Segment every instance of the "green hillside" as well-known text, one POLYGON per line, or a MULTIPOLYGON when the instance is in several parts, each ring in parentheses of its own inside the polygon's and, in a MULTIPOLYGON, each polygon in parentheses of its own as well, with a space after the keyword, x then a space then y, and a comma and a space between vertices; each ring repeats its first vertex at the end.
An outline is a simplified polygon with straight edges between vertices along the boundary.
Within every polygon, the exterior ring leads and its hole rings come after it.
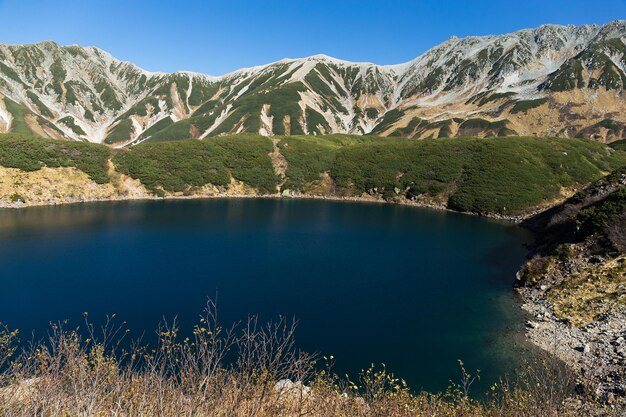
POLYGON ((441 199, 451 208, 461 211, 484 213, 516 214, 558 196, 562 188, 585 184, 626 163, 626 153, 617 152, 599 143, 572 139, 518 138, 476 139, 472 138, 413 141, 404 139, 336 135, 319 138, 309 137, 283 138, 281 149, 288 162, 286 186, 302 191, 306 183, 320 178, 320 172, 329 172, 342 195, 360 195, 364 193, 379 195, 386 199, 399 197, 414 198, 424 194, 441 199))
POLYGON ((139 180, 150 190, 159 195, 163 195, 163 190, 171 192, 193 192, 193 188, 209 184, 226 187, 230 181, 230 176, 256 189, 263 194, 275 192, 278 179, 274 173, 272 164, 268 154, 273 149, 269 139, 253 135, 240 135, 215 138, 203 141, 195 140, 184 140, 176 142, 167 142, 145 143, 120 152, 112 160, 119 171, 139 180))
POLYGON ((75 167, 86 173, 97 183, 106 183, 110 180, 107 171, 107 162, 110 156, 110 149, 103 145, 80 142, 46 139, 34 136, 14 133, 0 135, 0 166, 11 168, 17 168, 24 171, 35 171, 45 167, 75 167))
POLYGON ((144 143, 126 149, 114 150, 101 145, 45 139, 16 134, 0 134, 0 165, 30 171, 44 167, 74 166, 82 170, 98 183, 108 182, 107 160, 111 159, 117 170, 139 181, 155 195, 165 196, 169 193, 184 193, 192 196, 200 187, 210 184, 227 189, 232 178, 256 190, 260 194, 276 194, 279 190, 333 197, 360 197, 364 195, 400 202, 411 200, 436 204, 460 211, 487 214, 518 215, 555 202, 571 189, 579 188, 626 164, 626 153, 595 142, 575 139, 527 138, 503 138, 481 139, 472 138, 416 140, 348 135, 278 137, 278 149, 287 162, 284 178, 276 174, 270 153, 274 150, 271 139, 249 134, 215 137, 202 140, 187 140, 144 143))

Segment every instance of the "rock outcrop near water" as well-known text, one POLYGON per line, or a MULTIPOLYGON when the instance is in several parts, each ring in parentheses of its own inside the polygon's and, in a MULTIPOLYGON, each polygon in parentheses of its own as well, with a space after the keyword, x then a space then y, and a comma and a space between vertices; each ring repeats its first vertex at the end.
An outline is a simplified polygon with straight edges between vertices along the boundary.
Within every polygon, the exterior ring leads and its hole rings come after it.
POLYGON ((525 222, 525 225, 539 233, 533 256, 520 272, 520 292, 526 301, 525 307, 533 316, 528 325, 530 338, 538 345, 561 358, 579 372, 581 386, 610 404, 626 394, 626 169, 622 168, 594 183, 564 203, 525 222))

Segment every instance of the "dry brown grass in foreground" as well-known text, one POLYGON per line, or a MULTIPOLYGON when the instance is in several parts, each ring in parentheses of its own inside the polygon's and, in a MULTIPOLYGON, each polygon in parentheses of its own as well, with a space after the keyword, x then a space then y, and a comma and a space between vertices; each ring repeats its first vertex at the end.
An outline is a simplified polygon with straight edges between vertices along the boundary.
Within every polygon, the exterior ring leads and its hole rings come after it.
POLYGON ((0 416, 259 416, 498 416, 565 416, 576 414, 566 406, 572 383, 571 374, 562 368, 536 367, 522 375, 517 383, 504 382, 494 387, 487 400, 475 401, 467 395, 474 379, 463 370, 461 382, 442 394, 412 394, 407 386, 385 370, 367 370, 355 382, 339 377, 327 369, 321 371, 314 358, 297 350, 293 339, 294 325, 284 320, 261 326, 254 317, 242 325, 227 329, 219 327, 213 304, 209 303, 206 316, 196 327, 192 338, 179 340, 176 326, 163 326, 157 348, 147 349, 136 346, 126 351, 119 349, 124 331, 110 322, 97 332, 92 325, 87 325, 87 338, 77 332, 64 330, 62 326, 52 326, 49 341, 35 345, 18 355, 15 350, 17 334, 3 327, 0 332, 0 404, 0 416))

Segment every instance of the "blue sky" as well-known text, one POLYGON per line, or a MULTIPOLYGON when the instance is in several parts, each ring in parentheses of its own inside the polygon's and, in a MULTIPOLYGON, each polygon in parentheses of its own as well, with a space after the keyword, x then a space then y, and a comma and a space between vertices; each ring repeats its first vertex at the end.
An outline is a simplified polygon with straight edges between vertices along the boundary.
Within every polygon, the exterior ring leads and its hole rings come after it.
POLYGON ((289 57, 299 57, 322 53, 346 60, 392 64, 406 62, 452 36, 499 34, 548 23, 570 24, 603 23, 618 19, 626 19, 626 0, 524 0, 520 1, 470 0, 439 1, 435 0, 291 0, 191 0, 187 1, 109 0, 0 0, 0 43, 31 43, 43 40, 53 40, 61 44, 95 45, 108 51, 118 58, 131 61, 148 70, 155 71, 188 70, 218 75, 243 67, 258 65, 289 57))

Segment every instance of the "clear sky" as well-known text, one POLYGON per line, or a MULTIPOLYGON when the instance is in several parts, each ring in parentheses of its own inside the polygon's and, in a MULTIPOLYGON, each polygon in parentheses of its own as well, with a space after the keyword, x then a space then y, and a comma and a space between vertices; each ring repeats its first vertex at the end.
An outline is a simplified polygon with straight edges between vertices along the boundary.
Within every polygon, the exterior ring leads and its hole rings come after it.
POLYGON ((626 0, 412 0, 193 0, 165 1, 145 0, 0 0, 0 43, 32 43, 44 40, 53 40, 61 44, 93 45, 108 51, 118 58, 131 61, 148 70, 155 71, 189 70, 214 75, 219 75, 239 68, 263 64, 287 57, 295 58, 322 53, 346 60, 393 64, 405 62, 452 36, 499 34, 548 23, 569 24, 601 24, 618 19, 626 19, 626 0))

